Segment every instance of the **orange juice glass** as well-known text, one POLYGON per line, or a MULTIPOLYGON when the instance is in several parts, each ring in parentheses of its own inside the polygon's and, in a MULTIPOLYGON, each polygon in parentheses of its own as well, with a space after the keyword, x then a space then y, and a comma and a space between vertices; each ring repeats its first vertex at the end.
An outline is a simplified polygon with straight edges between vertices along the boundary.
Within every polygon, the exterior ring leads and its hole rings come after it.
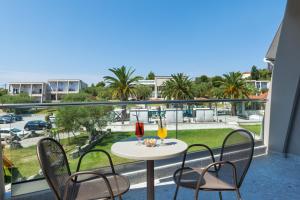
POLYGON ((165 120, 162 120, 162 123, 160 120, 158 123, 158 128, 157 135, 161 140, 161 145, 164 145, 163 141, 167 136, 167 131, 166 124, 165 120))

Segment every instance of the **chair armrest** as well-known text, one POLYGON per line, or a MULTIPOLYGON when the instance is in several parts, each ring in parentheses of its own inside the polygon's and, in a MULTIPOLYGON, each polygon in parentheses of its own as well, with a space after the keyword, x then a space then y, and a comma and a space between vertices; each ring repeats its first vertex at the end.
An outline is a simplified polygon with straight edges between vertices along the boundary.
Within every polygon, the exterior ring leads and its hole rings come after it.
POLYGON ((215 161, 215 159, 212 151, 207 145, 203 144, 191 144, 193 145, 189 145, 184 154, 183 158, 182 167, 180 168, 184 168, 186 157, 189 150, 194 147, 203 147, 209 151, 212 161, 213 164, 215 161))
POLYGON ((104 153, 107 157, 109 161, 112 172, 113 173, 115 173, 115 171, 112 160, 109 154, 109 153, 104 150, 98 149, 93 149, 95 150, 91 150, 86 152, 82 155, 80 156, 77 167, 76 172, 79 172, 82 159, 88 154, 94 152, 100 152, 104 153))
POLYGON ((111 186, 110 185, 108 180, 105 175, 97 172, 91 171, 84 171, 82 172, 77 172, 71 175, 65 183, 65 189, 64 193, 63 200, 67 200, 67 195, 70 182, 73 183, 75 182, 76 184, 77 177, 81 175, 85 175, 89 174, 91 175, 95 175, 95 177, 103 178, 104 181, 107 187, 110 194, 112 200, 114 199, 114 197, 111 186))

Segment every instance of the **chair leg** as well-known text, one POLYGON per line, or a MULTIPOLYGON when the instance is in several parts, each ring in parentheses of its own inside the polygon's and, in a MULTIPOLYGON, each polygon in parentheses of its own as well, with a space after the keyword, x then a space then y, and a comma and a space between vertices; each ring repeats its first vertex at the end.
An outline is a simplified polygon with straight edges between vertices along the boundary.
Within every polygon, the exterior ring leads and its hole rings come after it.
POLYGON ((199 190, 197 189, 195 189, 195 200, 198 200, 199 192, 199 190))
POLYGON ((121 195, 117 196, 119 197, 119 200, 122 200, 122 196, 121 195))
POLYGON ((176 200, 178 191, 179 189, 179 185, 177 184, 175 192, 173 199, 174 200, 176 200))
POLYGON ((222 192, 219 192, 219 199, 222 200, 222 192))
POLYGON ((237 198, 238 200, 242 200, 242 199, 239 189, 236 190, 237 198))

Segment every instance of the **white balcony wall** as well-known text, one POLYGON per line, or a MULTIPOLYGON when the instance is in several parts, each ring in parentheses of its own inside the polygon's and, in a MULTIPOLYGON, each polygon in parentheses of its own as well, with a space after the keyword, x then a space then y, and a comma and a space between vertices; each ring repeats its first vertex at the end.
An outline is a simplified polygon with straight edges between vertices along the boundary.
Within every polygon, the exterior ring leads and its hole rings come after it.
MULTIPOLYGON (((176 123, 176 109, 168 109, 164 110, 166 111, 165 118, 166 116, 166 122, 169 123, 176 123)), ((183 111, 181 110, 177 110, 177 120, 179 123, 183 122, 183 111)))
POLYGON ((194 109, 196 113, 196 121, 199 122, 212 122, 214 119, 214 109, 213 109, 197 108, 195 109, 194 109))
POLYGON ((287 134, 290 134, 288 153, 296 154, 300 155, 300 147, 299 143, 300 139, 300 106, 298 103, 298 108, 293 106, 298 100, 294 98, 298 91, 297 85, 300 73, 299 61, 300 55, 300 0, 289 0, 287 4, 286 10, 282 25, 274 67, 272 81, 272 92, 271 96, 269 134, 269 150, 283 153, 287 134), (296 115, 292 115, 293 112, 296 115))

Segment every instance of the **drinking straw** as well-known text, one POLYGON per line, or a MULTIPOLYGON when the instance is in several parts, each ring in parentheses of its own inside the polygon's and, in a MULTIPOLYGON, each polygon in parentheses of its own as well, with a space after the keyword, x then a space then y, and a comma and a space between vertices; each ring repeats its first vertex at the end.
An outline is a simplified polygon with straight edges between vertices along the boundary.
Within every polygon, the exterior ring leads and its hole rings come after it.
POLYGON ((161 130, 163 128, 162 121, 161 112, 161 108, 159 106, 158 112, 159 112, 160 126, 161 130))
POLYGON ((136 118, 138 123, 139 123, 138 114, 137 113, 137 109, 136 112, 136 118))

